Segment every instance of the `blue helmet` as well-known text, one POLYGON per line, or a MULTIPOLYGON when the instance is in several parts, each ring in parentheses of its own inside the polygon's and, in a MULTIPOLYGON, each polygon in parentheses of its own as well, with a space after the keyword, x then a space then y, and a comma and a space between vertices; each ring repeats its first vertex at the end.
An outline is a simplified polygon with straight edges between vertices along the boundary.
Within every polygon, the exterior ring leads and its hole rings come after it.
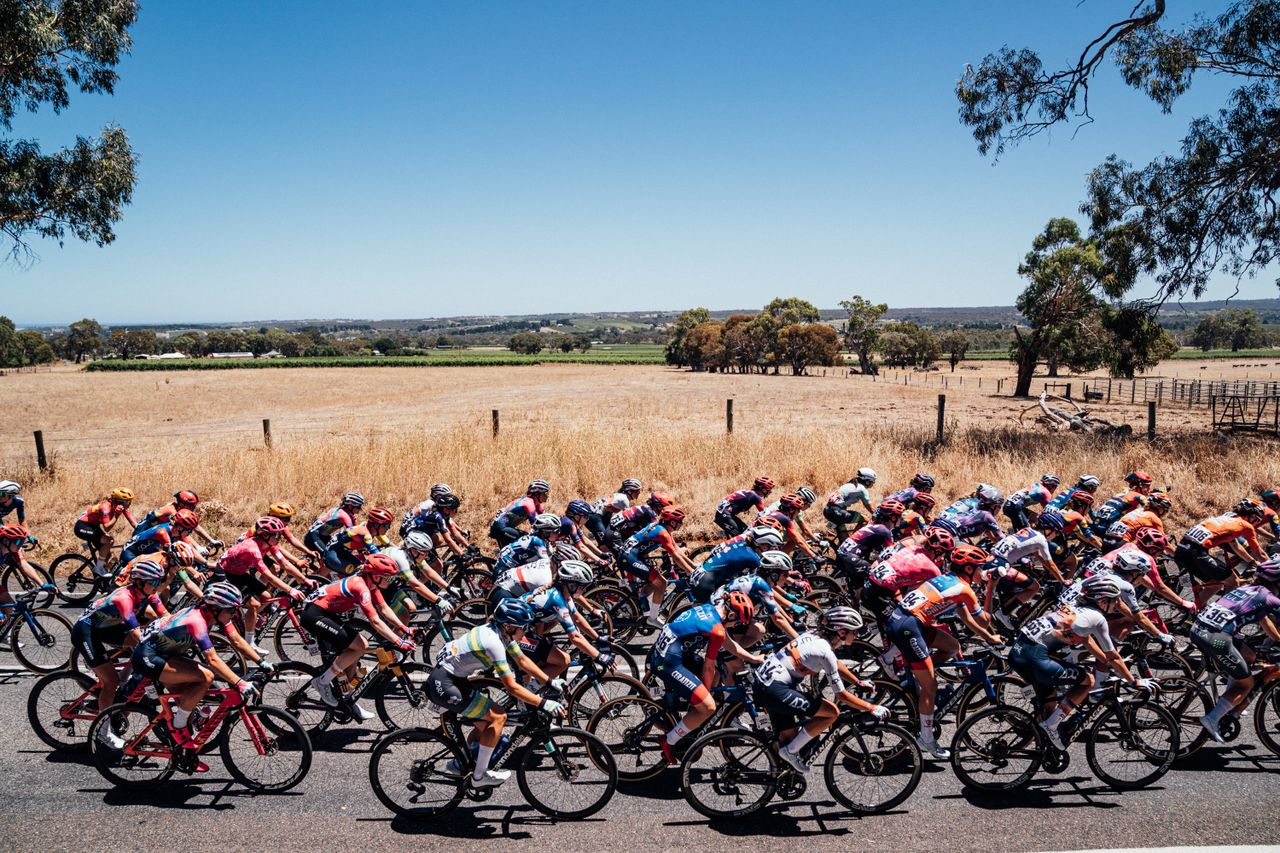
POLYGON ((942 518, 932 520, 927 527, 934 528, 938 528, 946 531, 954 536, 959 536, 959 531, 956 525, 948 519, 942 518))
POLYGON ((592 511, 590 504, 580 499, 576 499, 569 502, 566 509, 567 514, 572 515, 590 515, 592 511))
POLYGON ((1063 530, 1065 526, 1065 520, 1061 513, 1051 510, 1043 513, 1037 518, 1037 526, 1041 528, 1059 532, 1063 530))
POLYGON ((492 620, 495 624, 504 625, 512 625, 524 628, 531 626, 534 620, 534 612, 527 603, 518 599, 505 599, 498 604, 494 611, 492 620))

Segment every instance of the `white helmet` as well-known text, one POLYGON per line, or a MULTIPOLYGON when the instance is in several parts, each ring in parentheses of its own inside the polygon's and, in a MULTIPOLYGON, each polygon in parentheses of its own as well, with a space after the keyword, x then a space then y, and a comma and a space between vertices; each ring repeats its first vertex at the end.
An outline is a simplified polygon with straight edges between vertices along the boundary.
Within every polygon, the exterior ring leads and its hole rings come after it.
POLYGON ((781 547, 785 540, 782 532, 772 527, 765 525, 758 525, 750 529, 751 541, 758 549, 766 550, 774 550, 781 547))
POLYGON ((531 527, 535 533, 544 534, 558 533, 561 529, 562 525, 562 520, 560 516, 550 513, 543 513, 537 515, 533 520, 531 527))
POLYGON ((1113 567, 1117 571, 1125 573, 1142 573, 1150 570, 1150 558, 1145 554, 1139 551, 1131 549, 1120 550, 1115 558, 1113 567))
POLYGON ((981 483, 975 493, 980 500, 993 505, 998 505, 1003 503, 1003 495, 994 485, 981 483))
POLYGON ((874 485, 877 479, 877 475, 875 471, 868 467, 859 468, 855 477, 855 481, 866 486, 874 485))
POLYGON ((428 552, 433 550, 434 544, 430 536, 422 531, 413 531, 404 537, 402 544, 405 549, 421 552, 428 552))
POLYGON ((0 495, 9 496, 15 496, 20 492, 21 488, 20 484, 14 481, 8 480, 0 481, 0 495))
POLYGON ((1102 484, 1099 478, 1093 475, 1086 474, 1079 477, 1077 481, 1077 487, 1089 489, 1096 489, 1102 484))
POLYGON ((790 557, 786 553, 776 550, 769 550, 761 553, 761 568, 768 571, 786 572, 791 570, 793 565, 790 557))
POLYGON ((447 483, 436 483, 430 487, 430 496, 432 500, 438 500, 441 496, 454 494, 451 488, 447 483))
POLYGON ((590 584, 594 579, 594 574, 592 570, 586 563, 579 560, 567 560, 559 564, 557 580, 577 584, 590 584))

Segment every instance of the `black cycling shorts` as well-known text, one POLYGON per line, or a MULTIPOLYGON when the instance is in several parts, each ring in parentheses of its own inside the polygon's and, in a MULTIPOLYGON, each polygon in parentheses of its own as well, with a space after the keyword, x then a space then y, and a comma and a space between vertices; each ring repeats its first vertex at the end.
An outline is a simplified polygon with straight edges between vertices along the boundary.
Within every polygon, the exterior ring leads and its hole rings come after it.
POLYGON ((1196 581, 1202 584, 1207 584, 1223 581, 1231 576, 1233 570, 1202 546, 1191 542, 1183 541, 1176 547, 1173 558, 1176 565, 1191 574, 1196 581))
POLYGON ((93 628, 86 620, 79 620, 74 625, 71 634, 73 645, 81 654, 86 664, 92 669, 108 663, 110 653, 121 646, 128 631, 124 624, 105 628, 93 628))
POLYGON ((250 598, 257 596, 268 591, 267 585, 254 573, 245 573, 243 574, 225 574, 225 581, 231 584, 240 590, 246 601, 250 598))
POLYGON ((1034 689, 1038 701, 1043 704, 1051 700, 1058 691, 1068 690, 1083 681, 1087 674, 1084 668, 1075 664, 1065 663, 1050 656, 1048 649, 1042 644, 1027 641, 1020 636, 1014 643, 1009 656, 1010 666, 1034 689))
POLYGON ((760 706, 764 708, 769 717, 774 732, 779 733, 792 728, 815 717, 821 702, 817 697, 798 691, 779 680, 775 680, 767 684, 757 681, 753 692, 755 701, 760 706))
POLYGON ((310 603, 303 611, 300 617, 301 625, 318 641, 325 659, 335 656, 348 648, 369 624, 362 619, 356 618, 344 619, 323 609, 315 603, 310 603))
POLYGON ((1212 661, 1222 673, 1235 680, 1247 679, 1251 674, 1251 670, 1240 651, 1237 638, 1232 635, 1197 624, 1193 626, 1189 639, 1207 658, 1212 661))
POLYGON ((74 535, 78 538, 88 543, 96 550, 100 548, 105 531, 101 525, 77 520, 74 526, 74 535))
POLYGON ((478 719, 485 716, 493 705, 485 693, 478 691, 466 678, 458 678, 442 667, 435 667, 426 681, 426 692, 428 699, 448 712, 452 712, 466 719, 478 719))

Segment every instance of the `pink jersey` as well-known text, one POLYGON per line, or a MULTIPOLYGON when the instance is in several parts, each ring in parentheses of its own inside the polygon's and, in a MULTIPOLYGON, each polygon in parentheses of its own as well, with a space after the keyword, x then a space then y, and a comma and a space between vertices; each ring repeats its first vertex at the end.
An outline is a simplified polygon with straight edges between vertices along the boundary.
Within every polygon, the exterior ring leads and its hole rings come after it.
POLYGON ((278 548, 263 546, 255 537, 248 537, 237 543, 224 553, 219 562, 219 568, 228 575, 252 575, 266 568, 263 557, 267 555, 272 555, 278 557, 278 548))
POLYGON ((939 575, 940 571, 932 559, 918 549, 904 549, 894 553, 874 566, 869 573, 870 580, 878 586, 895 591, 912 588, 939 575))
POLYGON ((385 606, 385 602, 379 589, 357 574, 317 588, 306 598, 307 602, 312 603, 329 613, 337 614, 350 612, 358 607, 367 619, 371 620, 378 617, 378 609, 385 606))

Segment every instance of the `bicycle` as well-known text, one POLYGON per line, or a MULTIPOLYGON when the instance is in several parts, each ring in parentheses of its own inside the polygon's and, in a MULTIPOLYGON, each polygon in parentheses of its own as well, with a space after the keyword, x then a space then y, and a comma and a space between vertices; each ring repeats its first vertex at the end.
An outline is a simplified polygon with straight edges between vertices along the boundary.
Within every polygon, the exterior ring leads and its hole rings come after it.
MULTIPOLYGON (((41 740, 55 750, 80 749, 87 747, 86 737, 88 728, 97 715, 99 688, 98 681, 94 676, 73 670, 62 670, 45 675, 34 684, 27 700, 27 716, 33 731, 41 740)), ((121 684, 125 683, 129 665, 128 658, 117 652, 115 656, 117 673, 121 684)))
MULTIPOLYGON (((94 766, 105 779, 115 785, 128 788, 150 787, 165 782, 176 772, 197 773, 199 752, 216 738, 224 765, 235 780, 256 792, 280 793, 292 789, 306 777, 312 761, 312 746, 305 730, 293 716, 273 706, 249 704, 234 686, 209 691, 198 710, 191 713, 194 748, 178 748, 169 729, 173 705, 180 695, 160 692, 152 703, 126 701, 108 707, 92 722, 87 737, 94 766), (106 725, 125 742, 122 749, 116 750, 99 740, 98 729, 106 725), (201 713, 213 702, 217 702, 207 714, 201 713)), ((265 680, 266 674, 259 672, 247 679, 259 687, 265 680)))
MULTIPOLYGON (((100 576, 95 570, 97 555, 96 549, 87 542, 81 542, 81 551, 71 551, 61 554, 52 561, 49 571, 57 588, 57 597, 66 603, 74 605, 85 605, 97 596, 112 591, 114 571, 100 576)), ((123 545, 115 545, 112 550, 119 551, 123 545)))
MULTIPOLYGON (((526 801, 541 813, 557 820, 582 820, 600 811, 612 798, 618 782, 617 764, 606 746, 593 735, 580 729, 554 725, 550 715, 535 708, 495 749, 489 767, 496 771, 513 764, 517 784, 526 801)), ((456 713, 445 713, 438 730, 421 727, 401 729, 381 739, 370 754, 369 781, 377 799, 396 814, 417 819, 434 819, 454 809, 464 797, 480 803, 491 798, 494 788, 478 788, 470 783, 475 763, 456 713)))
POLYGON ((70 667, 73 648, 71 637, 72 624, 67 618, 52 610, 31 608, 36 598, 52 594, 53 588, 51 583, 17 595, 11 603, 0 603, 0 644, 7 643, 18 662, 29 671, 44 674, 70 667))
MULTIPOLYGON (((50 573, 41 564, 27 560, 28 565, 38 576, 38 581, 34 581, 17 565, 8 565, 0 574, 0 583, 8 592, 12 599, 23 593, 37 592, 39 600, 35 605, 42 608, 51 605, 57 593, 50 573)), ((22 545, 22 550, 31 551, 39 541, 30 536, 22 545)))

